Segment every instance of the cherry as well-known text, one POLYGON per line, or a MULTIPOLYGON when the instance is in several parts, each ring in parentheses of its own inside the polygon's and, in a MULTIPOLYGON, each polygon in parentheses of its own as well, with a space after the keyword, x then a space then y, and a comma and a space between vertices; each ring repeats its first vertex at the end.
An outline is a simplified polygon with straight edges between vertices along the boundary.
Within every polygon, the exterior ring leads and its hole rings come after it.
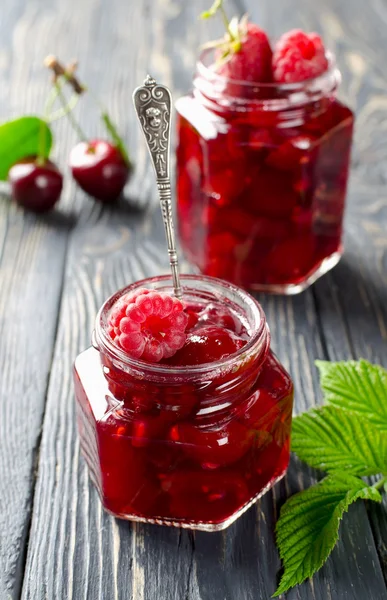
POLYGON ((133 442, 131 423, 119 420, 114 417, 98 424, 98 438, 100 457, 102 492, 105 505, 108 509, 117 514, 132 514, 149 515, 154 502, 158 500, 161 493, 158 483, 146 465, 146 452, 140 443, 136 446, 133 442))
POLYGON ((210 302, 199 314, 199 324, 208 325, 217 325, 229 330, 239 335, 242 333, 243 327, 241 321, 231 311, 223 307, 210 302))
POLYGON ((184 346, 171 357, 164 361, 171 365, 179 366, 188 365, 196 365, 213 362, 229 356, 234 353, 247 343, 246 341, 227 329, 213 325, 209 325, 194 330, 188 333, 184 346))
POLYGON ((8 179, 11 185, 12 196, 19 205, 36 212, 44 212, 53 208, 60 196, 63 183, 63 178, 61 173, 55 164, 48 160, 40 165, 35 157, 28 157, 14 164, 11 168, 8 175, 8 179))
POLYGON ((86 193, 103 202, 112 202, 119 197, 126 183, 131 171, 131 165, 127 162, 118 148, 109 142, 104 140, 96 139, 88 142, 84 141, 77 144, 70 153, 69 164, 74 178, 78 184, 86 193))
POLYGON ((245 425, 235 421, 231 421, 216 428, 201 428, 188 422, 182 422, 175 425, 170 432, 170 437, 174 442, 178 442, 185 453, 192 459, 200 463, 203 468, 212 469, 231 464, 239 460, 247 451, 251 443, 248 429, 245 425))
POLYGON ((280 415, 280 407, 277 400, 270 393, 262 389, 258 389, 240 409, 238 416, 239 420, 251 430, 249 431, 260 432, 271 432, 275 426, 277 420, 280 415))
POLYGON ((168 494, 170 501, 170 510, 172 517, 201 521, 219 521, 231 515, 249 499, 249 491, 242 474, 233 471, 211 472, 201 472, 185 469, 160 476, 161 489, 168 494))
POLYGON ((315 261, 316 240, 312 233, 296 235, 278 243, 270 253, 266 256, 266 264, 268 275, 273 281, 289 282, 293 283, 307 275, 308 271, 312 269, 315 261))

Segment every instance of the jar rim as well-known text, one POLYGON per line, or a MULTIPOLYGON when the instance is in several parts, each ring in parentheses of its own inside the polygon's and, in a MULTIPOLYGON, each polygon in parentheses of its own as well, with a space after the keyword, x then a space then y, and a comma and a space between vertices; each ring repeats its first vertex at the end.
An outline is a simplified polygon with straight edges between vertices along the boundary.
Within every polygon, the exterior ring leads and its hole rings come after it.
POLYGON ((266 316, 261 306, 254 297, 237 286, 223 280, 209 276, 184 274, 180 275, 182 286, 184 291, 184 282, 202 281, 213 286, 220 291, 227 289, 236 294, 253 312, 256 326, 248 342, 241 348, 231 355, 217 361, 194 365, 173 366, 156 363, 151 363, 131 357, 117 346, 113 341, 107 331, 107 323, 106 318, 115 302, 124 294, 137 288, 156 283, 169 283, 172 288, 172 277, 168 275, 157 276, 144 279, 131 284, 119 290, 104 302, 97 314, 93 337, 99 350, 103 350, 126 365, 142 371, 146 370, 150 371, 155 375, 181 375, 188 371, 194 375, 200 375, 210 371, 232 367, 233 363, 253 349, 257 345, 263 347, 268 345, 269 331, 266 322, 266 316))
POLYGON ((332 97, 335 93, 341 81, 341 73, 337 67, 334 55, 330 51, 326 52, 329 67, 322 74, 304 81, 292 83, 280 83, 276 82, 264 83, 234 80, 218 73, 213 68, 214 62, 211 56, 213 49, 205 49, 200 56, 196 66, 196 74, 194 78, 194 94, 202 98, 204 104, 214 108, 218 106, 222 110, 246 113, 258 110, 266 112, 295 112, 296 116, 299 110, 306 106, 315 106, 318 111, 322 99, 332 97))
POLYGON ((205 48, 201 53, 196 63, 197 70, 200 75, 206 76, 207 79, 213 79, 221 82, 240 85, 246 89, 262 88, 267 89, 278 89, 291 92, 302 91, 311 86, 315 89, 319 87, 324 87, 323 84, 326 80, 339 73, 334 54, 330 51, 326 51, 326 57, 328 61, 328 68, 321 74, 311 78, 298 82, 283 83, 281 82, 252 82, 244 80, 232 79, 218 73, 209 66, 205 65, 204 58, 213 52, 213 48, 205 48))

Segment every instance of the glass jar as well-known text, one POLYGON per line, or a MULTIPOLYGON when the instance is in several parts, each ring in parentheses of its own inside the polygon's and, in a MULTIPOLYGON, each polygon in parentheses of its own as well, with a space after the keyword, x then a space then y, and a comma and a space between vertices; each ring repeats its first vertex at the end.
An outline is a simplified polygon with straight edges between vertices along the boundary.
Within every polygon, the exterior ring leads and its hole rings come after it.
POLYGON ((224 529, 284 475, 289 461, 293 387, 289 376, 270 349, 270 335, 261 306, 247 293, 231 284, 207 277, 184 275, 181 279, 186 302, 216 302, 233 309, 250 334, 248 343, 232 355, 216 362, 192 366, 175 367, 133 359, 113 343, 108 333, 108 320, 111 309, 121 296, 140 287, 172 292, 172 285, 170 276, 157 277, 138 282, 118 292, 105 302, 97 317, 92 347, 79 355, 75 361, 74 372, 78 425, 82 450, 105 509, 120 518, 210 531, 224 529))
POLYGON ((189 260, 205 274, 222 278, 249 289, 289 294, 299 293, 339 262, 342 251, 342 226, 354 120, 353 113, 335 98, 340 81, 340 74, 330 54, 328 70, 320 76, 304 82, 292 84, 256 84, 229 80, 213 71, 213 50, 206 50, 199 61, 192 94, 178 100, 177 201, 181 244, 189 260))

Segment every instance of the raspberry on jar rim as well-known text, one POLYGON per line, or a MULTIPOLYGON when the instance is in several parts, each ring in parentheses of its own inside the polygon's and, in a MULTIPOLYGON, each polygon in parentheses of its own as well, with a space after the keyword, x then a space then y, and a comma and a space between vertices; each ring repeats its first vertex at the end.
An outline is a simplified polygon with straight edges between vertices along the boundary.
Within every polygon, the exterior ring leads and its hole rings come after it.
POLYGON ((320 36, 316 33, 306 33, 299 29, 294 29, 282 35, 275 46, 272 61, 273 77, 276 82, 285 83, 294 83, 304 81, 321 75, 328 67, 328 62, 324 45, 320 36))

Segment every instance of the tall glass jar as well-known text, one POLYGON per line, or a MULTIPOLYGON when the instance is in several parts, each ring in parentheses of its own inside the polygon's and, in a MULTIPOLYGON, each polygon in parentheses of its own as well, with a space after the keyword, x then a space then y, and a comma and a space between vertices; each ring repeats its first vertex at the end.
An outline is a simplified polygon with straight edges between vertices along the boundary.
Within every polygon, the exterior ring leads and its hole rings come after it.
POLYGON ((341 77, 332 56, 328 55, 329 69, 320 76, 304 82, 292 84, 256 84, 229 80, 213 71, 213 50, 206 50, 198 64, 191 94, 178 100, 177 201, 181 244, 189 260, 205 274, 222 278, 249 289, 289 294, 300 292, 337 263, 342 253, 342 228, 353 128, 353 113, 335 98, 341 77))
POLYGON ((105 302, 97 316, 93 346, 78 356, 75 362, 74 371, 78 425, 82 450, 105 509, 120 518, 213 531, 228 526, 285 473, 289 458, 293 387, 289 376, 270 349, 270 337, 264 313, 258 303, 248 294, 231 284, 202 276, 183 276, 184 299, 191 303, 215 303, 232 308, 245 325, 250 337, 246 345, 231 356, 216 362, 193 366, 173 367, 164 364, 152 364, 131 358, 112 341, 108 332, 108 320, 111 309, 123 295, 140 287, 172 292, 171 277, 158 277, 138 282, 118 292, 105 302))

